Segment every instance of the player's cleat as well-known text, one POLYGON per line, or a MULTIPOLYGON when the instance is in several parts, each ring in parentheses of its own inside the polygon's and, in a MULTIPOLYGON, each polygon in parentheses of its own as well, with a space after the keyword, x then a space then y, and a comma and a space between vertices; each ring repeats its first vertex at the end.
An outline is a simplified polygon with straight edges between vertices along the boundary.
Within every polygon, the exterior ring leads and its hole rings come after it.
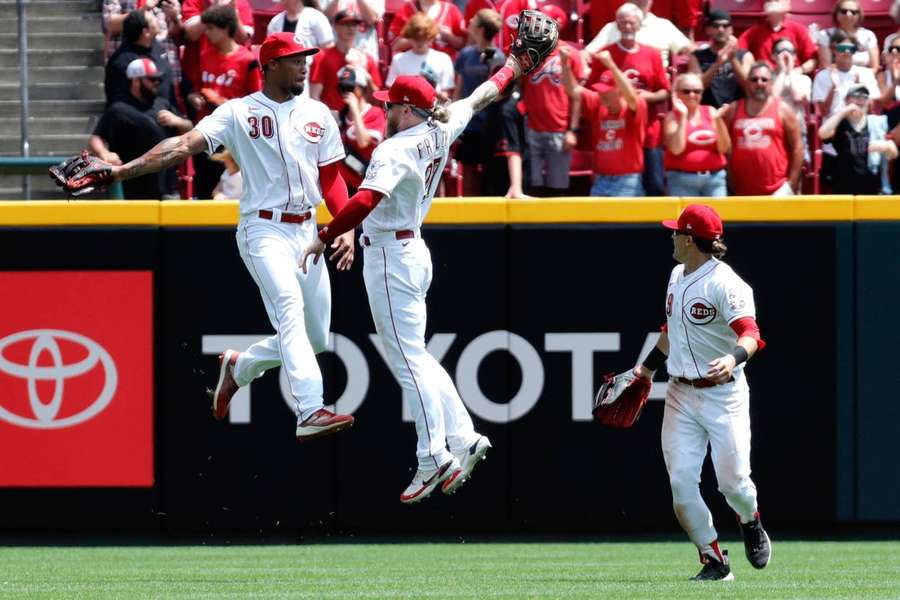
POLYGON ((451 494, 457 490, 470 476, 478 462, 485 458, 486 453, 492 446, 488 438, 482 435, 469 447, 458 453, 454 453, 455 458, 460 462, 460 470, 453 474, 444 481, 442 485, 442 492, 446 494, 451 494))
POLYGON ((338 414, 322 408, 303 421, 298 420, 296 431, 296 436, 299 442, 304 442, 341 431, 352 426, 354 422, 354 417, 350 415, 338 414))
POLYGON ((428 470, 418 469, 412 481, 406 489, 401 493, 400 501, 409 504, 418 502, 426 498, 436 487, 449 478, 459 474, 461 471, 460 462, 454 457, 449 461, 437 468, 428 470))
POLYGON ((214 418, 218 420, 222 420, 227 416, 231 400, 239 388, 233 377, 233 372, 240 352, 233 350, 227 350, 219 355, 219 362, 220 370, 218 382, 212 396, 213 403, 212 407, 214 418))
POLYGON ((727 550, 722 552, 722 562, 712 556, 705 554, 701 554, 701 559, 704 565, 700 572, 695 576, 690 579, 694 581, 733 581, 734 577, 730 567, 727 550))
POLYGON ((767 533, 764 529, 758 514, 755 520, 749 523, 741 523, 740 525, 742 532, 746 556, 751 565, 757 569, 762 569, 766 567, 770 560, 772 552, 772 547, 770 539, 767 533))

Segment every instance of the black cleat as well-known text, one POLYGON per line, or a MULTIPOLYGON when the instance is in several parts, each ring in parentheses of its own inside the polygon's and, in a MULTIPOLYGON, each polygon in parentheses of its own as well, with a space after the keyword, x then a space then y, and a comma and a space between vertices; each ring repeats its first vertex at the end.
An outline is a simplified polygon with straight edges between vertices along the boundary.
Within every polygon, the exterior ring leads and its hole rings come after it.
POLYGON ((734 576, 731 570, 727 550, 723 552, 723 562, 709 555, 700 555, 704 565, 701 571, 695 576, 690 579, 694 581, 730 581, 734 580, 734 576))
POLYGON ((742 532, 746 556, 751 565, 757 569, 762 569, 766 567, 770 560, 772 551, 770 538, 762 526, 759 516, 757 515, 756 519, 748 524, 741 523, 740 525, 742 532))

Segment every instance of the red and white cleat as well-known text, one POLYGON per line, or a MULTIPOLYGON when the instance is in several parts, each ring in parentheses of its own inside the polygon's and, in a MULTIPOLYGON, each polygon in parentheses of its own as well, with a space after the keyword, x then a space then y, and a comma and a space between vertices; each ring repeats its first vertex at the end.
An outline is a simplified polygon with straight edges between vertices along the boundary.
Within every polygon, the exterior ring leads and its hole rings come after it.
POLYGON ((234 350, 227 350, 219 355, 220 375, 213 396, 213 402, 212 407, 214 418, 218 420, 222 420, 227 416, 231 400, 239 388, 233 377, 233 371, 240 353, 234 350))
POLYGON ((317 411, 305 420, 301 421, 298 420, 296 435, 298 441, 304 442, 341 431, 350 427, 354 424, 354 417, 349 415, 338 414, 323 408, 317 411))
POLYGON ((461 468, 458 460, 454 457, 443 465, 434 469, 418 469, 412 481, 401 494, 400 501, 409 504, 418 502, 426 498, 439 485, 446 480, 460 476, 461 468))

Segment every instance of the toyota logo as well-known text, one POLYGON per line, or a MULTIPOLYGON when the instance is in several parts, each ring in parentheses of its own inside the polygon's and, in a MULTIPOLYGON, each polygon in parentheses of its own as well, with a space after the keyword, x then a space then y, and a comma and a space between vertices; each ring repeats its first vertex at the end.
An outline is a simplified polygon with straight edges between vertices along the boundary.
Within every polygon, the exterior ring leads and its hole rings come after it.
POLYGON ((26 380, 29 400, 32 416, 15 414, 0 405, 0 419, 19 426, 38 429, 59 429, 83 423, 100 413, 110 402, 117 388, 117 372, 114 361, 108 352, 95 341, 85 336, 64 330, 36 329, 13 334, 0 339, 0 372, 26 380), (104 370, 104 385, 96 399, 80 412, 61 418, 57 418, 61 407, 66 379, 82 376, 97 367, 98 361, 104 370), (33 340, 27 364, 12 363, 3 353, 10 345, 27 340, 33 340), (58 343, 60 339, 82 347, 88 355, 77 362, 65 364, 58 343), (46 404, 38 393, 37 381, 54 381, 53 397, 46 404), (37 363, 44 352, 52 358, 52 365, 42 367, 37 363))

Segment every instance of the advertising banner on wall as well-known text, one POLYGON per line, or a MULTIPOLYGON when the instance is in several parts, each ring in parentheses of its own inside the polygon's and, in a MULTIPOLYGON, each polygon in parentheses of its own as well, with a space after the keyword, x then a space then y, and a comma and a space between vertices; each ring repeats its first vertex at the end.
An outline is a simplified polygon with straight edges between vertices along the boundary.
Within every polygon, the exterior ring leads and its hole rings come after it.
POLYGON ((148 487, 154 484, 153 438, 153 280, 152 271, 4 271, 0 273, 0 288, 3 292, 3 309, 0 313, 0 487, 148 487))
MULTIPOLYGON (((332 274, 333 339, 330 351, 318 356, 325 376, 325 399, 358 418, 353 430, 314 443, 298 445, 284 378, 277 367, 239 392, 228 421, 213 421, 204 391, 215 382, 216 355, 226 348, 242 348, 272 333, 259 293, 238 257, 232 232, 208 230, 163 231, 159 313, 165 316, 160 328, 160 431, 162 507, 172 528, 251 528, 268 531, 288 527, 324 526, 333 529, 407 530, 416 528, 598 531, 611 528, 675 527, 670 494, 659 440, 666 376, 658 373, 650 403, 633 430, 609 431, 590 421, 590 403, 601 373, 629 369, 654 344, 665 315, 665 286, 673 266, 671 240, 660 226, 616 226, 432 228, 424 233, 434 261, 434 280, 428 296, 428 349, 450 373, 479 430, 491 437, 495 447, 471 480, 453 497, 436 496, 414 509, 397 500, 415 470, 415 431, 399 387, 387 367, 371 320, 359 263, 350 273, 332 274), (185 255, 204 269, 183 268, 185 255)), ((728 231, 729 262, 754 288, 759 320, 769 347, 748 366, 754 441, 751 465, 769 521, 821 522, 833 519, 835 489, 833 331, 821 324, 834 322, 833 229, 825 227, 734 227, 728 231), (820 248, 820 259, 799 269, 782 252, 791 246, 820 248), (787 378, 784 369, 800 355, 813 378, 787 378), (815 303, 800 300, 815 289, 815 303)), ((702 489, 716 517, 733 525, 733 515, 716 489, 715 476, 707 463, 702 489)))

